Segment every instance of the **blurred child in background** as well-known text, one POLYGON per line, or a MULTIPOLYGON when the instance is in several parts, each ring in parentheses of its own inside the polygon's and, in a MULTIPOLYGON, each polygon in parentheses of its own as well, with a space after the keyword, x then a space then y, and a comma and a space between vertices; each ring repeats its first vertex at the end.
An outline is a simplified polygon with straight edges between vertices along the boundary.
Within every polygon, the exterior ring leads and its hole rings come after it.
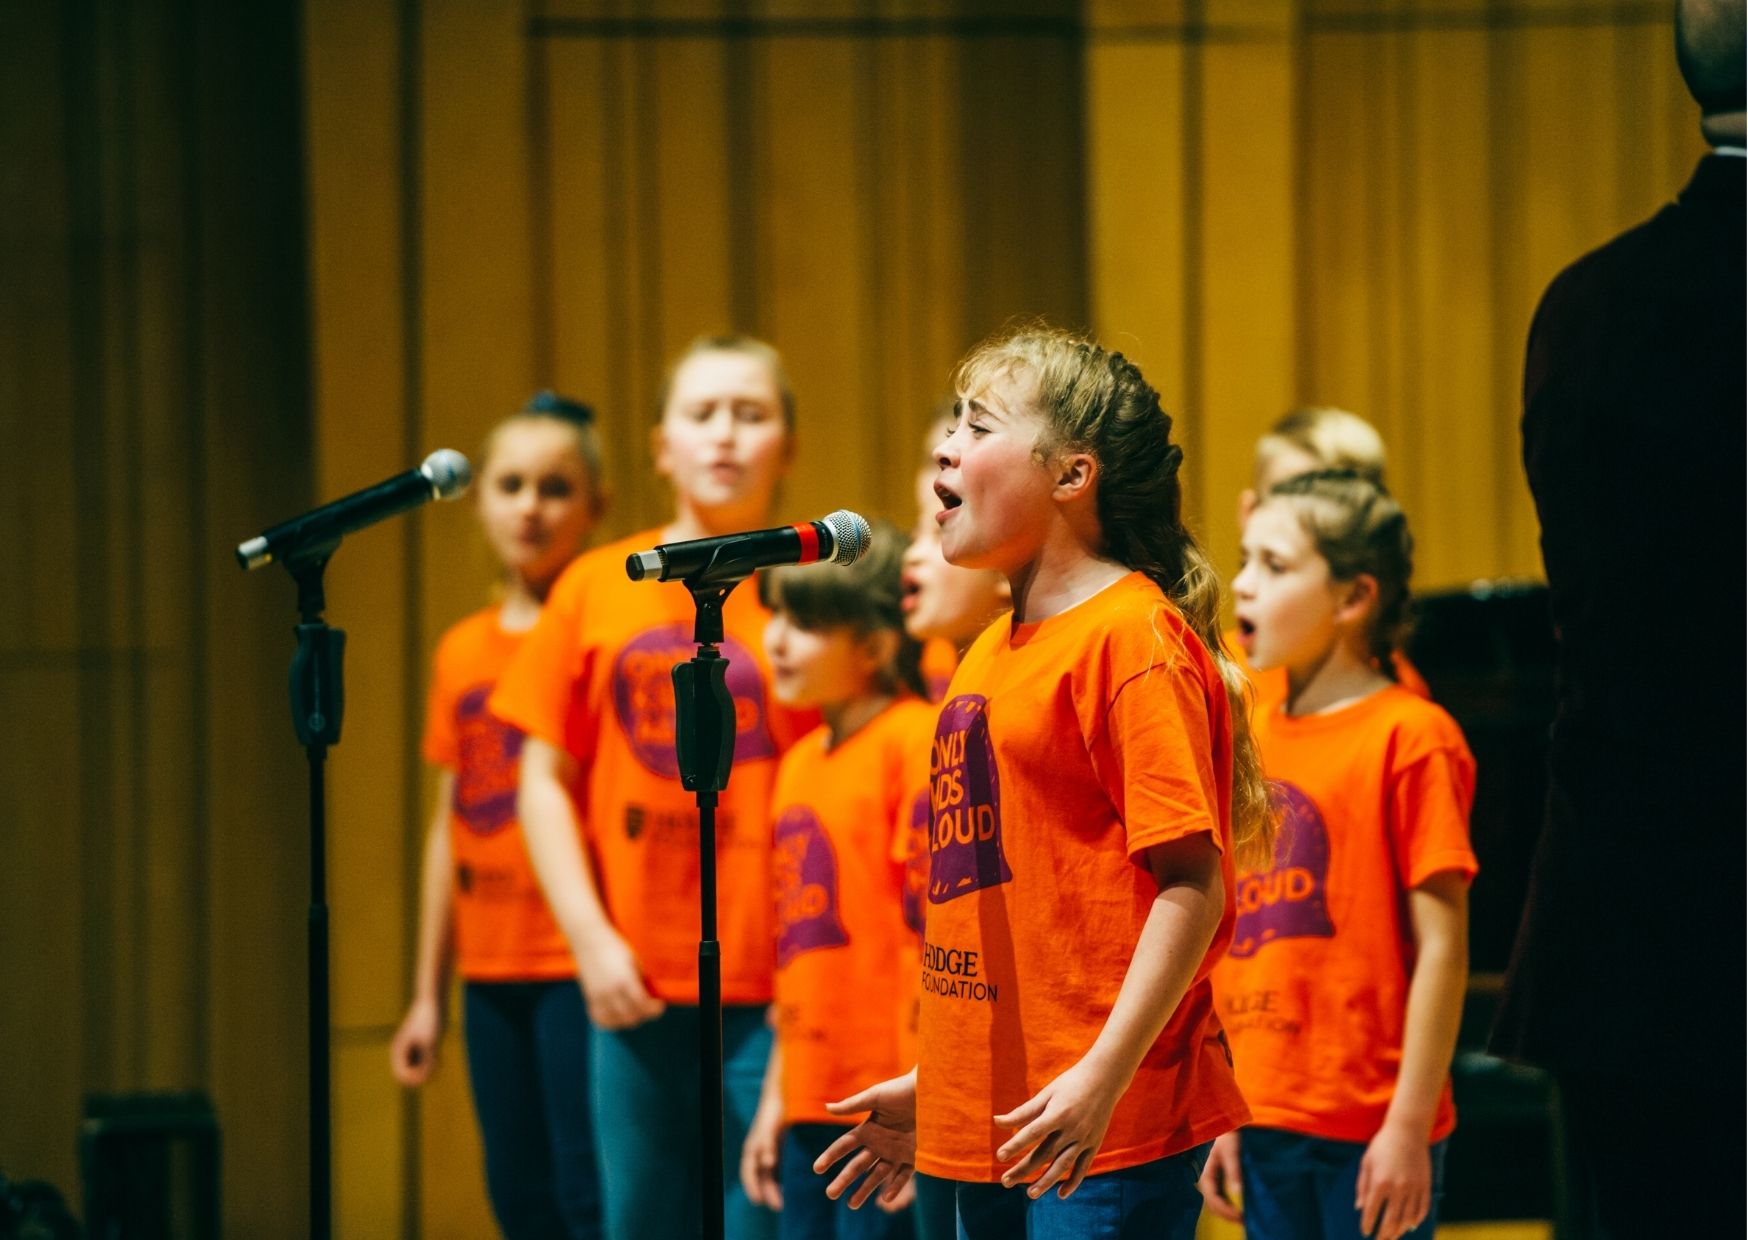
MULTIPOLYGON (((535 869, 573 954, 593 1025, 591 1083, 609 1236, 617 1240, 699 1234, 702 1190, 698 1099, 700 839, 695 797, 678 778, 671 668, 693 656, 694 603, 683 584, 628 580, 626 556, 651 545, 768 527, 776 490, 794 455, 794 402, 776 350, 743 336, 699 339, 675 362, 663 390, 652 441, 657 471, 672 484, 676 509, 672 521, 582 556, 555 585, 546 610, 491 699, 491 710, 526 732, 518 804, 535 869)), ((727 683, 736 711, 735 766, 716 812, 723 1018, 724 1210, 730 1240, 774 1235, 776 1216, 747 1200, 737 1175, 739 1149, 757 1104, 769 1052, 772 938, 770 795, 780 753, 815 722, 773 702, 761 640, 769 616, 750 582, 730 595, 723 607, 727 683)))
POLYGON ((424 851, 413 998, 391 1045, 392 1070, 403 1086, 422 1085, 436 1068, 452 968, 462 976, 465 1047, 474 1103, 481 1130, 489 1198, 501 1231, 509 1239, 600 1236, 600 1200, 588 1094, 588 1021, 570 949, 548 909, 527 857, 515 807, 521 735, 486 712, 487 697, 535 622, 556 579, 577 553, 602 511, 601 454, 591 409, 545 391, 491 431, 479 455, 476 507, 483 531, 503 574, 500 600, 452 626, 437 645, 424 742, 425 758, 440 769, 436 808, 424 851))

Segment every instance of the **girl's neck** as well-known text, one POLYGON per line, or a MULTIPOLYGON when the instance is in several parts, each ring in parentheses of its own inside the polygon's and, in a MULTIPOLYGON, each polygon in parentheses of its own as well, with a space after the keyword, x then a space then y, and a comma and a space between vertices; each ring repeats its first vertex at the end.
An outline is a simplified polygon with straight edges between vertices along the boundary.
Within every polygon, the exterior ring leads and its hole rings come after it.
POLYGON ((506 574, 499 611, 499 626, 507 632, 520 632, 532 628, 557 576, 543 582, 532 582, 518 572, 512 571, 506 574))
POLYGON ((830 704, 822 704, 819 709, 829 733, 829 747, 836 748, 864 727, 885 710, 893 701, 893 694, 870 688, 868 693, 830 704))
POLYGON ((684 497, 679 497, 674 518, 663 530, 664 541, 681 541, 719 536, 762 528, 769 524, 769 505, 756 502, 738 506, 706 507, 696 505, 684 497))
POLYGON ((1329 712, 1350 705, 1391 684, 1389 678, 1382 673, 1347 640, 1339 639, 1316 661, 1299 668, 1288 668, 1288 693, 1283 709, 1288 716, 1306 716, 1329 712))
POLYGON ((1044 543, 1035 557, 1019 568, 1007 574, 1012 594, 1014 624, 1035 623, 1059 614, 1093 596, 1130 573, 1130 568, 1094 552, 1067 528, 1058 528, 1044 543))

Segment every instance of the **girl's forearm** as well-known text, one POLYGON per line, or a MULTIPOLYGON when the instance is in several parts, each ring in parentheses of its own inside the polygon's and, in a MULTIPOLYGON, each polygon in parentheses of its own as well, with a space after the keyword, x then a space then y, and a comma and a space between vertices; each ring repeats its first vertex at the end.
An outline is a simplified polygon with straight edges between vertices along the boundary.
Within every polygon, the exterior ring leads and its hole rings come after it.
POLYGON ((1429 1136, 1449 1072, 1457 1040, 1467 982, 1466 891, 1415 889, 1409 893, 1417 940, 1417 958, 1410 981, 1405 1020, 1402 1060, 1396 1088, 1384 1123, 1409 1127, 1422 1137, 1429 1136))
POLYGON ((1112 1011, 1087 1057, 1102 1061, 1126 1083, 1131 1078, 1191 986, 1220 922, 1224 907, 1224 889, 1217 850, 1199 837, 1150 851, 1150 861, 1160 888, 1146 919, 1112 1011))
POLYGON ((517 805, 518 813, 533 868, 558 925, 576 954, 584 954, 605 934, 615 933, 594 883, 592 870, 581 843, 574 806, 561 780, 550 771, 529 769, 525 753, 517 805))
POLYGON ((428 832, 421 865, 420 901, 413 987, 413 999, 441 1003, 448 986, 451 964, 453 932, 453 896, 451 884, 451 855, 448 818, 455 776, 445 769, 438 786, 436 808, 428 832))

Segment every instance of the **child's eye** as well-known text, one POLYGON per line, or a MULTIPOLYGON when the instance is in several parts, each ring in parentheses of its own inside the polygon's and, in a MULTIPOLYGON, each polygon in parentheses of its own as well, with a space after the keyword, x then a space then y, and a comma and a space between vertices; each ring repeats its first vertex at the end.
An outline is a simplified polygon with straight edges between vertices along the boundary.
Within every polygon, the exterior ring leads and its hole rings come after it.
POLYGON ((563 477, 553 477, 540 480, 539 493, 542 498, 549 499, 567 499, 573 494, 573 487, 570 481, 563 477))
POLYGON ((734 408, 734 414, 737 420, 746 423, 761 423, 769 420, 772 415, 770 410, 763 404, 752 402, 740 402, 734 408))
POLYGON ((988 428, 975 422, 968 423, 968 427, 975 436, 979 436, 988 433, 988 428))
POLYGON ((516 474, 506 474, 501 476, 498 481, 498 488, 503 494, 511 495, 520 490, 522 485, 522 478, 516 474))

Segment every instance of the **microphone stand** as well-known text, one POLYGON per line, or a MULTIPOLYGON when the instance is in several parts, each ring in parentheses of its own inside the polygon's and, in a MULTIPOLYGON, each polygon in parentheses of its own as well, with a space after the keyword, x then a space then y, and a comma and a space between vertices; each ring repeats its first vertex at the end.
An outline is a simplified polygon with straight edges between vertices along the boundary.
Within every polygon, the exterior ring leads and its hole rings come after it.
POLYGON ((342 659, 346 634, 324 623, 323 571, 340 540, 337 535, 331 541, 309 547, 283 562, 297 584, 299 621, 296 627, 297 647, 289 678, 294 731, 308 759, 311 894, 308 915, 308 997, 310 1224, 311 1240, 329 1240, 332 1232, 331 1191, 331 1112, 329 1014, 329 933, 325 883, 325 800, 324 767, 328 747, 338 743, 343 711, 342 659))
POLYGON ((676 710, 676 754, 682 785, 695 793, 700 825, 700 939, 698 953, 699 1009, 699 1105, 703 1238, 722 1240, 724 1229, 721 958, 717 935, 716 848, 715 813, 718 795, 728 780, 735 747, 735 708, 725 680, 728 663, 718 648, 724 637, 722 607, 727 596, 744 577, 725 582, 685 579, 696 607, 694 637, 698 651, 690 661, 676 664, 672 670, 676 710))

